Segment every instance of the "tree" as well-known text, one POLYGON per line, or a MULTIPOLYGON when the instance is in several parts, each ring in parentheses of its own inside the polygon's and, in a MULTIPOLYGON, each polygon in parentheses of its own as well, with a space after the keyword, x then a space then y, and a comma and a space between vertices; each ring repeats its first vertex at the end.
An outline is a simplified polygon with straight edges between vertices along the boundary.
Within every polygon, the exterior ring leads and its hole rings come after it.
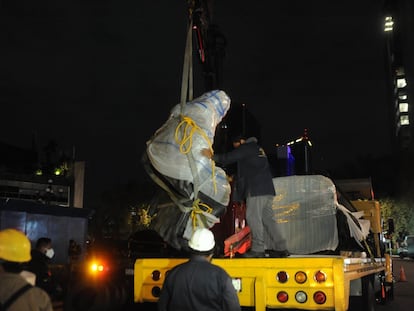
POLYGON ((406 235, 414 232, 414 212, 412 208, 414 202, 411 199, 407 198, 396 199, 388 197, 380 200, 381 208, 381 215, 383 220, 386 221, 393 218, 395 231, 394 238, 396 242, 400 242, 402 238, 406 235))

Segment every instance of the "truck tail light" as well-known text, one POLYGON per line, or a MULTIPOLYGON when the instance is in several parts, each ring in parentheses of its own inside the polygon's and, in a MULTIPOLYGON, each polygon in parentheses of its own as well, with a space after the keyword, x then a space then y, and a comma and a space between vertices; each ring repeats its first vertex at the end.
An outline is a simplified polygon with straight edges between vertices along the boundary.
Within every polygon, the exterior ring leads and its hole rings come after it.
POLYGON ((324 304, 326 301, 326 297, 325 293, 322 292, 322 291, 318 291, 314 293, 313 298, 315 302, 315 303, 320 304, 324 304))
POLYGON ((277 280, 281 283, 286 283, 288 281, 289 277, 286 271, 279 271, 276 276, 277 280))
POLYGON ((315 273, 314 278, 316 282, 321 283, 326 281, 326 274, 322 271, 320 270, 315 273))
POLYGON ((286 303, 289 297, 287 292, 283 291, 281 291, 277 293, 277 300, 282 303, 286 303))
POLYGON ((295 280, 297 283, 302 284, 306 282, 307 278, 307 276, 305 272, 301 271, 300 271, 295 274, 295 280))
POLYGON ((152 296, 157 298, 160 297, 161 289, 161 288, 157 286, 154 286, 151 291, 151 294, 154 295, 152 296))
POLYGON ((162 273, 158 270, 154 270, 152 273, 152 278, 155 282, 156 281, 160 280, 161 274, 162 273))
POLYGON ((307 300, 307 295, 306 293, 302 291, 298 291, 295 295, 295 298, 297 302, 301 303, 305 303, 307 300))

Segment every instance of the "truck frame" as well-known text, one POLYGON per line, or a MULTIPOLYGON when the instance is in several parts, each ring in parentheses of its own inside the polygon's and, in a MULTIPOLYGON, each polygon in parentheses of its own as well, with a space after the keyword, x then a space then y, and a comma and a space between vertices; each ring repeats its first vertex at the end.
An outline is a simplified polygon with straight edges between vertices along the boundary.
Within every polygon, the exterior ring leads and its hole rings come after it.
MULTIPOLYGON (((286 258, 214 258, 212 262, 221 267, 231 276, 242 307, 252 307, 257 311, 263 311, 267 309, 326 310, 342 311, 362 308, 362 310, 375 310, 376 303, 384 303, 393 298, 393 285, 392 264, 390 254, 385 254, 380 244, 381 225, 380 218, 380 206, 377 200, 358 200, 349 201, 359 211, 363 211, 365 219, 370 220, 374 247, 367 247, 369 252, 342 252, 338 255, 322 255, 318 254, 306 255, 292 255, 286 258)), ((138 258, 135 263, 134 272, 134 301, 138 303, 151 302, 156 303, 161 292, 162 285, 169 270, 189 259, 183 258, 138 258)))

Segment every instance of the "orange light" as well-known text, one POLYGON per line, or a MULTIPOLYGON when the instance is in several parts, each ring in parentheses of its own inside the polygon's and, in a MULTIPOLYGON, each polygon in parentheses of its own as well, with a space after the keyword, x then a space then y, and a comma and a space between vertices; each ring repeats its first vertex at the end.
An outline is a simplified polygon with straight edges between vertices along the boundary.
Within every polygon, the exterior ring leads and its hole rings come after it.
POLYGON ((325 282, 327 278, 325 273, 319 270, 319 271, 316 272, 314 276, 315 281, 319 283, 325 282))
POLYGON ((105 270, 105 266, 102 264, 98 264, 100 263, 93 262, 90 266, 90 271, 93 273, 103 272, 105 270))
POLYGON ((298 271, 295 275, 295 280, 297 283, 302 284, 306 282, 307 278, 307 277, 306 273, 302 271, 298 271))

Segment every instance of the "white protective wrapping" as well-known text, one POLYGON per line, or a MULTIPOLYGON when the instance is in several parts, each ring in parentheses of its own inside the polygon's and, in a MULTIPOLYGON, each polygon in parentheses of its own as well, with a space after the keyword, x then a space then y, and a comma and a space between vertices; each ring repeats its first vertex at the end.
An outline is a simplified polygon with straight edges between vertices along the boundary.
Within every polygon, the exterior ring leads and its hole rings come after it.
MULTIPOLYGON (((213 144, 216 127, 230 108, 230 99, 225 92, 219 90, 215 90, 206 93, 199 97, 187 103, 183 106, 180 103, 173 107, 169 118, 161 128, 157 130, 153 137, 147 143, 147 154, 150 161, 154 168, 160 173, 171 178, 188 181, 193 183, 197 182, 198 190, 222 205, 227 206, 229 202, 231 188, 226 177, 224 170, 218 167, 214 167, 214 175, 212 170, 213 166, 212 160, 200 155, 201 150, 210 147, 209 143, 213 144), (182 115, 191 118, 195 123, 204 132, 204 136, 200 131, 195 131, 192 137, 191 149, 189 154, 182 153, 175 138, 177 127, 182 120, 182 115), (192 170, 191 163, 192 161, 195 165, 192 170), (191 162, 189 157, 193 157, 191 162)), ((180 135, 182 135, 185 125, 180 128, 180 135)))
POLYGON ((350 232, 350 236, 354 238, 357 242, 359 242, 365 239, 368 235, 369 234, 371 225, 369 220, 365 219, 363 219, 364 213, 363 211, 353 212, 351 212, 342 205, 338 203, 338 209, 342 211, 342 212, 346 217, 350 232), (358 223, 354 222, 357 221, 358 223))
POLYGON ((274 178, 273 181, 276 193, 273 203, 273 207, 275 214, 275 220, 279 227, 287 242, 287 249, 294 254, 310 254, 328 250, 335 250, 339 243, 337 227, 336 211, 338 203, 336 197, 336 189, 333 183, 329 178, 319 175, 306 175, 304 176, 291 176, 274 178))

